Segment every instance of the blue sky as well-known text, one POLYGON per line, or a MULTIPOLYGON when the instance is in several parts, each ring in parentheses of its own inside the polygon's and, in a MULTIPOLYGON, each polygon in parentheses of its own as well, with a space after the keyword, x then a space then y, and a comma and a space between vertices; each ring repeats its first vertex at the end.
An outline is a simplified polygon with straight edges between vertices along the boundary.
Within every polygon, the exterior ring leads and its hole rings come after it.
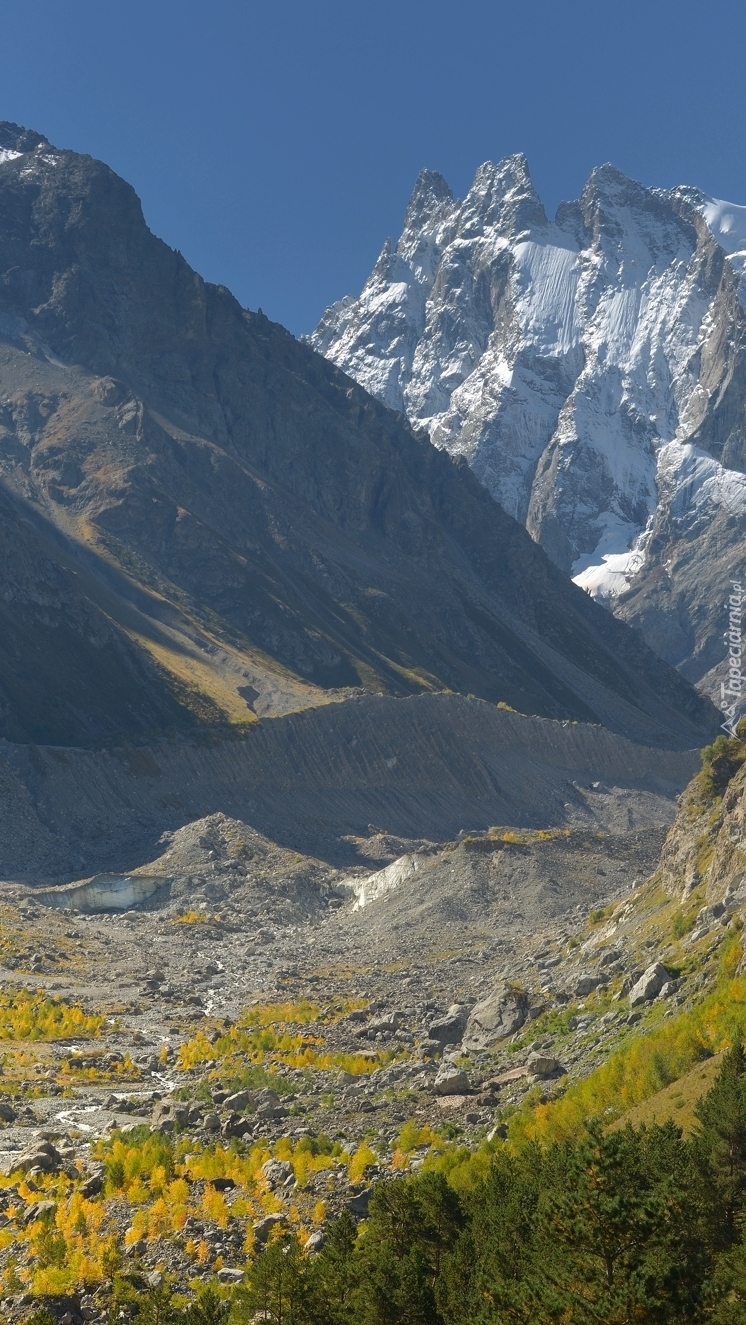
POLYGON ((522 149, 548 210, 579 193, 592 167, 608 160, 647 184, 691 183, 738 203, 746 203, 746 88, 743 71, 746 7, 741 3, 641 0, 536 0, 518 5, 486 0, 370 2, 330 0, 208 0, 0 0, 0 116, 40 130, 56 144, 103 158, 138 189, 149 225, 208 279, 225 283, 247 307, 259 307, 297 333, 311 330, 326 303, 361 287, 387 235, 397 237, 412 184, 423 165, 443 172, 455 193, 463 195, 478 164, 522 149))

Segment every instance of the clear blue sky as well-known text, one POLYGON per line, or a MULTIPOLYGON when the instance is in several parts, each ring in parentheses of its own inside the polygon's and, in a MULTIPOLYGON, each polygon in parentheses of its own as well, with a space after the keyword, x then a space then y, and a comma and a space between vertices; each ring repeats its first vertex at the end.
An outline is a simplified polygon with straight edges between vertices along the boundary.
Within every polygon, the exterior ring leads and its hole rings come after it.
POLYGON ((443 172, 455 193, 463 195, 478 164, 523 149, 548 210, 579 193, 592 166, 609 160, 645 183, 669 186, 685 181, 735 202, 746 203, 746 83, 744 79, 746 8, 742 0, 613 0, 536 0, 508 5, 501 0, 370 0, 22 0, 0 0, 0 117, 43 131, 53 143, 100 157, 136 186, 149 225, 208 279, 226 283, 245 306, 259 307, 297 333, 310 330, 327 302, 359 290, 387 235, 397 237, 413 181, 423 165, 443 172))

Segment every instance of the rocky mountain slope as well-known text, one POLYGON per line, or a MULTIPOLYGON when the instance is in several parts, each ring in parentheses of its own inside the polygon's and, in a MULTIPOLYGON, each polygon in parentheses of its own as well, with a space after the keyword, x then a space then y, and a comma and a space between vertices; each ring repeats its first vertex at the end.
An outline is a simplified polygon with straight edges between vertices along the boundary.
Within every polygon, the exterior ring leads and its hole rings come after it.
POLYGON ((516 522, 493 502, 465 465, 458 466, 321 356, 202 279, 147 229, 134 191, 100 162, 52 147, 42 136, 0 124, 0 478, 8 542, 23 525, 24 570, 6 556, 0 653, 2 734, 11 739, 90 745, 162 731, 241 722, 337 698, 361 687, 397 695, 426 690, 460 690, 545 716, 597 721, 636 740, 691 747, 711 731, 717 715, 631 631, 570 584, 516 522), (107 710, 107 656, 116 659, 118 697, 107 710), (59 657, 58 677, 50 677, 49 656, 59 657), (45 709, 34 696, 55 695, 45 709))
POLYGON ((132 870, 159 856, 158 840, 189 822, 219 812, 240 819, 290 849, 319 855, 338 868, 376 859, 376 839, 443 840, 498 824, 535 828, 566 826, 622 830, 670 822, 677 795, 698 763, 695 751, 668 751, 636 745, 597 726, 523 717, 463 696, 422 696, 403 699, 369 696, 260 722, 242 739, 211 741, 165 739, 146 748, 91 751, 0 743, 0 878, 41 882, 75 879, 100 871, 132 870))
POLYGON ((723 664, 724 603, 731 578, 739 578, 746 523, 746 319, 742 278, 746 253, 746 210, 684 187, 668 191, 646 188, 607 165, 593 171, 579 201, 561 204, 553 221, 548 220, 522 155, 481 166, 465 199, 456 199, 440 174, 421 172, 395 249, 388 240, 359 298, 349 296, 327 310, 309 341, 371 392, 427 431, 436 445, 465 458, 488 491, 527 529, 557 565, 622 618, 636 624, 655 650, 717 699, 723 664))

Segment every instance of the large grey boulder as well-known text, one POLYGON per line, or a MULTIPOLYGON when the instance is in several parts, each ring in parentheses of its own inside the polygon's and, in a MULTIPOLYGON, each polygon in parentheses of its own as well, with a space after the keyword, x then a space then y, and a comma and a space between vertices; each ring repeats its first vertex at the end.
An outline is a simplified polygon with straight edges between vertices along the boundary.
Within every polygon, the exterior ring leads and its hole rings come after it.
POLYGON ((487 998, 474 1007, 468 1019, 463 1039, 464 1049, 471 1051, 486 1049, 496 1042, 504 1039, 515 1033, 523 1024, 528 1013, 529 1000, 525 992, 505 984, 487 998))
POLYGON ((537 1078, 542 1079, 550 1077, 563 1071, 561 1063, 555 1058, 538 1052, 530 1055, 527 1061, 526 1066, 528 1074, 537 1078))
POLYGON ((602 982, 601 976, 585 973, 576 978, 574 989, 575 997, 584 997, 594 991, 602 982))
POLYGON ((657 962, 650 965, 629 992, 629 1002, 631 1007, 635 1007, 656 997, 670 978, 669 973, 663 965, 657 962))
POLYGON ((11 1172, 21 1171, 27 1173, 34 1170, 47 1174, 54 1174, 60 1172, 63 1162, 60 1153, 51 1142, 42 1140, 35 1143, 11 1161, 11 1172))
POLYGON ((467 1073, 451 1064, 444 1064, 435 1078, 434 1087, 435 1093, 442 1096, 461 1095, 470 1091, 470 1082, 467 1073))
POLYGON ((428 1036, 431 1041, 435 1041, 444 1046, 448 1044, 459 1044, 462 1038, 469 1018, 469 1006, 462 1004, 453 1004, 449 1008, 445 1016, 433 1021, 428 1027, 428 1036))

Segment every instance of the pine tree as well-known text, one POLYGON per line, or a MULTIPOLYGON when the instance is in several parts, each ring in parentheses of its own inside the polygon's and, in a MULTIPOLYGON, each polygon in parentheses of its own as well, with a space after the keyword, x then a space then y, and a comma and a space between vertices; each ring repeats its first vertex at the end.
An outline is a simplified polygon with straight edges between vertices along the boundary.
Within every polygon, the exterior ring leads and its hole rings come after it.
POLYGON ((746 1208, 746 1054, 740 1041, 735 1043, 725 1056, 718 1075, 708 1094, 697 1104, 696 1112, 700 1125, 695 1146, 711 1189, 713 1218, 716 1222, 722 1245, 731 1246, 739 1238, 739 1221, 746 1208))
POLYGON ((272 1320, 275 1325, 299 1325, 305 1316, 306 1285, 305 1280, 306 1265, 296 1237, 292 1236, 272 1242, 256 1258, 251 1268, 248 1290, 244 1296, 250 1315, 258 1315, 272 1320))
POLYGON ((357 1228, 349 1211, 344 1211, 340 1217, 331 1225, 322 1251, 310 1261, 307 1273, 307 1294, 306 1311, 311 1325, 347 1325, 355 1319, 354 1297, 357 1280, 357 1266, 354 1254, 357 1237, 357 1228))

